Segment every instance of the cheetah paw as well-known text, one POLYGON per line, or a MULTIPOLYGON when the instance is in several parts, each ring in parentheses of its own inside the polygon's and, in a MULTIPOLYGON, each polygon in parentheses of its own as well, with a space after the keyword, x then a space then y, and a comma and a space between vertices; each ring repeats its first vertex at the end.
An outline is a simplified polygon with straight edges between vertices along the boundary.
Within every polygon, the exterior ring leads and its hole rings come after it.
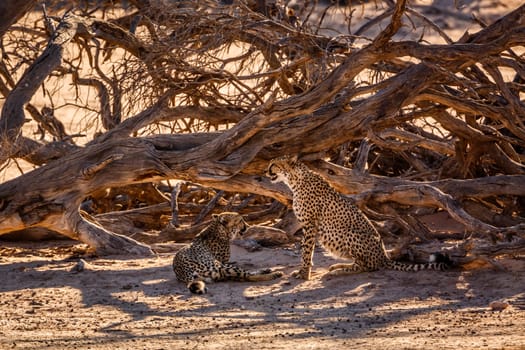
POLYGON ((345 270, 339 269, 329 269, 329 270, 326 274, 326 275, 331 276, 338 276, 348 274, 343 271, 345 270))
POLYGON ((271 275, 272 280, 273 279, 276 279, 282 277, 283 275, 284 274, 280 271, 272 271, 272 269, 268 268, 266 269, 264 269, 258 272, 261 274, 266 275, 271 275))
POLYGON ((348 265, 340 264, 334 264, 330 266, 329 266, 328 270, 330 271, 328 272, 332 272, 332 271, 341 269, 347 266, 348 265))
POLYGON ((279 271, 275 271, 277 272, 274 272, 272 277, 275 279, 282 277, 284 275, 283 272, 279 271))
POLYGON ((293 271, 292 273, 292 277, 294 277, 297 279, 309 280, 310 278, 310 272, 308 272, 301 270, 297 270, 299 271, 293 271))

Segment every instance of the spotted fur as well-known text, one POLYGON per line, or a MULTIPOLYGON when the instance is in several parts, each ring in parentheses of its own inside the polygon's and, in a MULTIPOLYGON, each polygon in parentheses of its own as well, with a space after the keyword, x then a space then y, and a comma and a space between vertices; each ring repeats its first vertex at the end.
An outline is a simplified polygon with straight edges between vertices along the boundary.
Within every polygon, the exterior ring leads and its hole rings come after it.
POLYGON ((228 263, 230 258, 230 241, 246 231, 247 225, 240 214, 231 212, 226 212, 219 214, 214 214, 211 224, 198 234, 189 246, 184 247, 175 254, 173 261, 173 269, 178 280, 187 284, 188 289, 194 294, 203 294, 207 292, 205 281, 235 280, 240 281, 266 281, 282 277, 282 272, 273 272, 269 269, 251 272, 246 271, 241 268, 228 263))
MULTIPOLYGON (((330 253, 341 258, 352 259, 353 263, 336 264, 329 267, 331 274, 346 274, 377 270, 382 268, 406 271, 417 271, 426 269, 441 270, 445 269, 447 264, 440 261, 423 264, 407 264, 391 260, 386 253, 383 242, 378 232, 361 210, 353 204, 351 199, 340 194, 319 175, 313 172, 295 157, 284 156, 273 160, 269 165, 267 173, 273 182, 285 182, 293 192, 293 209, 297 218, 302 225, 304 235, 302 243, 302 264, 300 270, 295 273, 296 277, 308 280, 311 274, 313 252, 316 240, 330 253)), ((444 256, 438 255, 438 260, 444 256)))

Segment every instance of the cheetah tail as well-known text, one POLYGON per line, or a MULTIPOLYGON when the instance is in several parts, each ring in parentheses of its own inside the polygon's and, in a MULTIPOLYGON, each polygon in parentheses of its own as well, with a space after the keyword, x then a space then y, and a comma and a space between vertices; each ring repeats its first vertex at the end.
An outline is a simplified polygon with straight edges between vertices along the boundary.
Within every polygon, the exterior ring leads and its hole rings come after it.
POLYGON ((449 257, 440 253, 435 253, 430 255, 430 262, 426 263, 415 263, 417 264, 406 263, 390 260, 386 263, 385 268, 401 271, 411 271, 415 272, 423 270, 437 270, 442 271, 446 270, 452 266, 453 264, 449 257))
POLYGON ((198 294, 206 294, 207 292, 207 288, 205 282, 201 280, 194 280, 190 282, 189 282, 187 286, 191 293, 198 294))

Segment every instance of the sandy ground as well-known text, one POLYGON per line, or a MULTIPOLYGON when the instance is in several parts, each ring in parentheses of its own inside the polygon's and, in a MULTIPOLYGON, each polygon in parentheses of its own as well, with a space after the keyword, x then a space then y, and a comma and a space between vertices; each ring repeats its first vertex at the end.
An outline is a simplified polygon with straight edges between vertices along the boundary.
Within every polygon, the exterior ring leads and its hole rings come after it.
POLYGON ((289 276, 298 265, 299 258, 293 249, 279 248, 250 252, 236 246, 232 247, 232 260, 247 268, 274 267, 286 273, 282 279, 261 283, 223 282, 209 285, 209 293, 204 296, 192 296, 183 284, 176 281, 170 265, 172 253, 145 259, 124 259, 84 257, 88 267, 82 272, 71 271, 77 264, 84 246, 68 241, 42 243, 3 243, 0 249, 0 275, 4 276, 0 289, 0 349, 222 349, 281 349, 295 347, 299 349, 333 348, 386 349, 525 349, 525 259, 501 261, 506 270, 487 269, 468 271, 425 272, 413 273, 384 271, 348 276, 325 276, 326 269, 334 261, 320 250, 315 253, 315 276, 305 283, 289 276), (509 306, 502 310, 489 307, 495 301, 509 306))

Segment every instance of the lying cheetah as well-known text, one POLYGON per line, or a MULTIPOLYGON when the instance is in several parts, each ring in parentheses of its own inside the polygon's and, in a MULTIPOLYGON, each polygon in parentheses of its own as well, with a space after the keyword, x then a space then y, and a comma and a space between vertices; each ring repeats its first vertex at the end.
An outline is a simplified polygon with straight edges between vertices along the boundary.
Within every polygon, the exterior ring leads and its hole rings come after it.
POLYGON ((211 281, 231 280, 244 281, 266 281, 278 278, 282 276, 282 272, 273 272, 269 269, 252 272, 248 272, 238 267, 228 263, 230 256, 230 241, 238 235, 242 235, 247 230, 247 225, 240 214, 231 212, 226 212, 219 214, 214 214, 210 225, 201 231, 194 239, 190 245, 183 248, 176 253, 173 260, 173 269, 178 280, 185 283, 191 292, 197 294, 205 294, 207 290, 204 280, 211 281))
POLYGON ((391 260, 387 255, 381 238, 376 229, 358 207, 353 204, 350 198, 343 196, 333 188, 320 176, 312 171, 295 157, 284 156, 271 161, 268 168, 267 173, 273 182, 285 182, 293 192, 293 208, 296 215, 303 228, 304 234, 302 245, 302 264, 300 270, 293 273, 297 278, 310 279, 314 246, 316 239, 332 254, 340 258, 353 259, 353 263, 334 264, 328 270, 334 275, 354 273, 377 270, 381 268, 408 271, 416 271, 425 269, 444 270, 449 262, 447 258, 441 254, 435 255, 443 262, 435 262, 423 264, 406 264, 391 260))

